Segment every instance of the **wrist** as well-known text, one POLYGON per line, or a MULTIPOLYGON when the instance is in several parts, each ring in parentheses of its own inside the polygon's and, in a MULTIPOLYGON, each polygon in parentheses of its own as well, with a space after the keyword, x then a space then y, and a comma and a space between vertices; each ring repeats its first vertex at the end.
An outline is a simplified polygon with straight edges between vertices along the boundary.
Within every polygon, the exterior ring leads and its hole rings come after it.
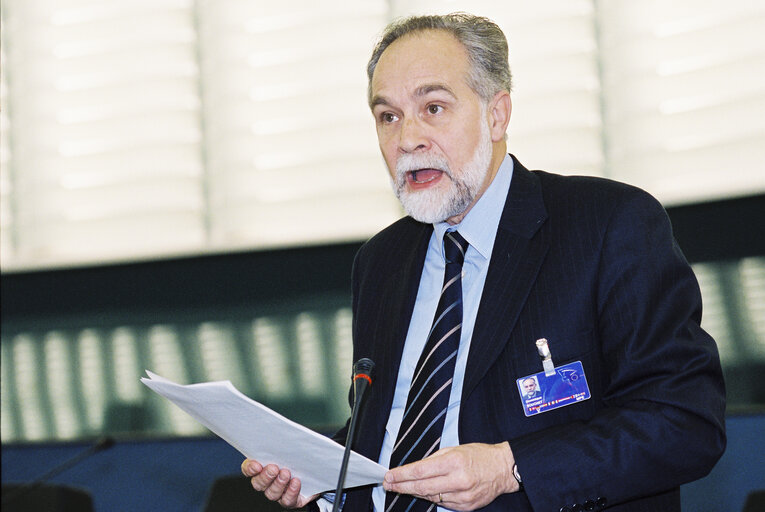
POLYGON ((505 476, 504 483, 504 489, 503 493, 510 493, 518 491, 518 486, 519 484, 514 473, 516 466, 515 459, 508 441, 499 444, 503 452, 504 457, 503 464, 504 471, 502 472, 505 476))
POLYGON ((516 463, 514 463, 512 469, 512 474, 518 485, 518 491, 522 491, 525 489, 524 488, 521 476, 516 463))

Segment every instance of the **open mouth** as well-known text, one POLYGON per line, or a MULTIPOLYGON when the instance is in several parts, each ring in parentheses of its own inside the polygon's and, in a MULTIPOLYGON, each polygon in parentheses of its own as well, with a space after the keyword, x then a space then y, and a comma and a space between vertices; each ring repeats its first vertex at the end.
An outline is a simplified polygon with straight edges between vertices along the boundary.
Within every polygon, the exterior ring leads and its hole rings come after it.
POLYGON ((409 171, 407 175, 410 181, 417 184, 423 184, 431 182, 435 180, 440 177, 443 173, 443 171, 436 169, 416 169, 418 170, 409 171))

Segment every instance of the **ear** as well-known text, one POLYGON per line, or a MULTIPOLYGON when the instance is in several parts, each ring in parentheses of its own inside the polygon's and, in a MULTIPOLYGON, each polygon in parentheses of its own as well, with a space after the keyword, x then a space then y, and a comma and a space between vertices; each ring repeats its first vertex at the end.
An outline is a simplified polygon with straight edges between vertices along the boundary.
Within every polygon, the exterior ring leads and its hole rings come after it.
POLYGON ((491 137, 493 142, 498 142, 504 139, 511 115, 512 107, 511 98, 509 92, 504 90, 497 93, 489 103, 489 107, 488 111, 489 115, 490 129, 491 137))

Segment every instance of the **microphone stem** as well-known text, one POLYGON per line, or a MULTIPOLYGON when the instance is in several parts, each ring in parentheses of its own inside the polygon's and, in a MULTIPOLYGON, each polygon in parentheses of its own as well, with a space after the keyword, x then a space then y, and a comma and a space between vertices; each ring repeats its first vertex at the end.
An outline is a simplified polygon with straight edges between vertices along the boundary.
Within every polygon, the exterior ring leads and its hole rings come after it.
POLYGON ((334 500, 332 512, 337 512, 340 510, 340 506, 342 499, 342 491, 347 471, 348 464, 357 421, 359 415, 358 410, 361 400, 363 396, 363 392, 359 392, 355 394, 354 407, 349 426, 348 432, 346 438, 345 448, 341 468, 334 500))

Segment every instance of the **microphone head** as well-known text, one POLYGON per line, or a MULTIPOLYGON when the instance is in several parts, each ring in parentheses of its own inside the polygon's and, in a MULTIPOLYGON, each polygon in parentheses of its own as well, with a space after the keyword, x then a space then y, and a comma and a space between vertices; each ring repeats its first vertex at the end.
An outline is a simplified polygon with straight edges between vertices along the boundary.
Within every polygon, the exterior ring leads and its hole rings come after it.
POLYGON ((368 386, 371 386, 372 382, 372 374, 375 364, 370 358, 362 358, 355 363, 353 367, 353 389, 355 400, 360 400, 362 395, 368 386))
POLYGON ((367 358, 362 358, 355 363, 353 367, 354 379, 360 374, 365 374, 371 381, 371 377, 375 366, 375 364, 371 359, 367 358))

